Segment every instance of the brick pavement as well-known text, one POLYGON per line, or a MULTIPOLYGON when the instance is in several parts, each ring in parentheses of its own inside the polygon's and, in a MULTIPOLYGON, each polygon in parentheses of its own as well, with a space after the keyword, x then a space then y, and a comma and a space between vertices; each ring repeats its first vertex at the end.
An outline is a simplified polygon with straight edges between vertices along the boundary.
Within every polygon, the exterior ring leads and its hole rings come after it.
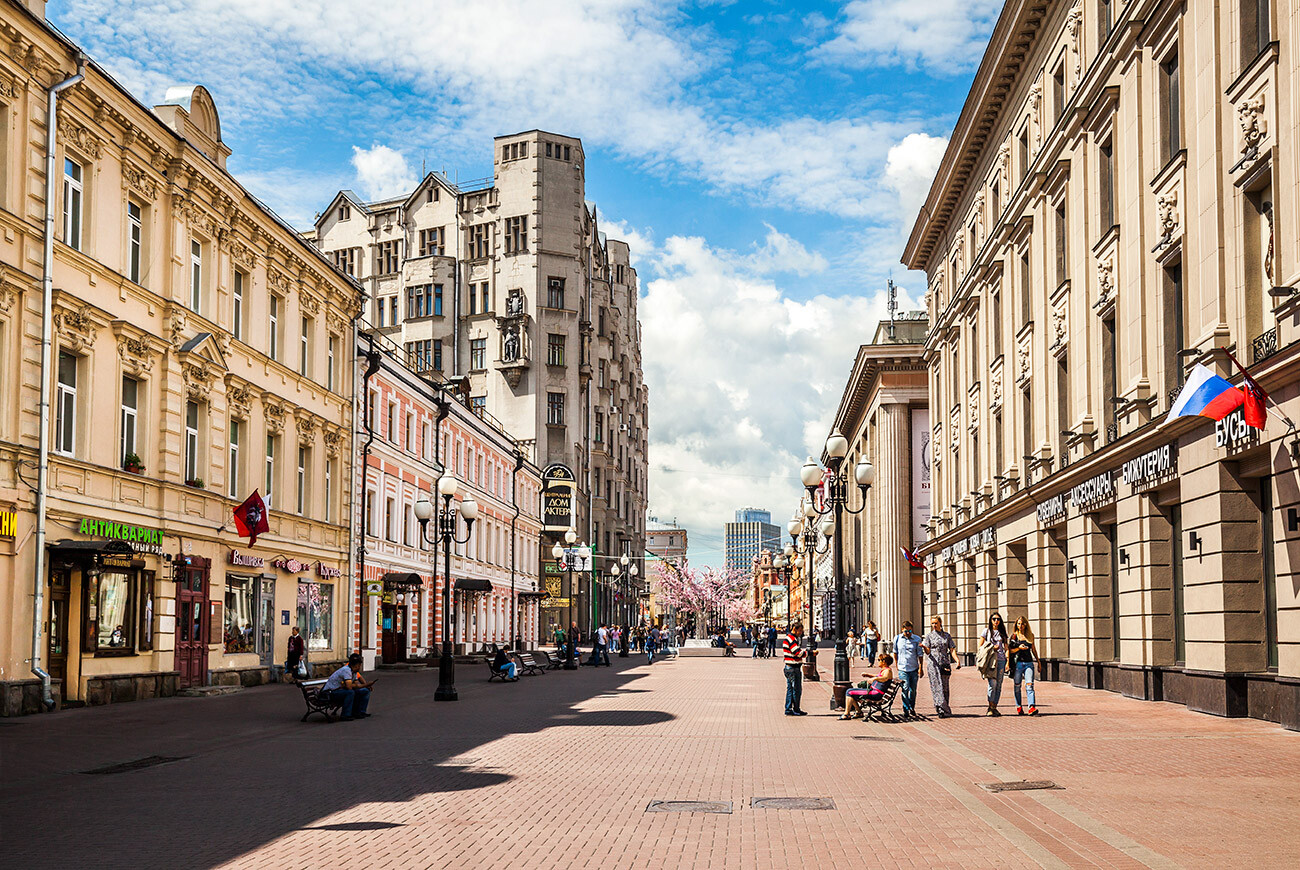
POLYGON ((461 702, 434 704, 435 672, 383 673, 370 721, 298 724, 300 700, 292 686, 266 686, 218 698, 161 700, 31 717, 0 725, 0 865, 19 867, 429 867, 792 866, 871 854, 870 864, 983 868, 992 863, 1050 867, 1290 866, 1300 842, 1300 736, 1259 721, 1216 719, 1177 708, 1044 682, 1040 718, 982 718, 982 683, 968 669, 955 674, 955 719, 897 726, 836 721, 827 711, 828 683, 805 687, 806 718, 783 717, 780 662, 742 657, 656 662, 614 658, 615 668, 554 673, 506 685, 486 683, 486 668, 459 668, 461 702), (654 799, 731 801, 731 814, 645 813, 654 799), (95 777, 78 771, 149 755, 187 756, 173 764, 95 777), (752 797, 830 797, 835 810, 753 809, 752 797), (1053 779, 1061 790, 992 794, 980 784, 1019 779, 1053 779), (44 823, 50 836, 43 842, 32 834, 44 823))

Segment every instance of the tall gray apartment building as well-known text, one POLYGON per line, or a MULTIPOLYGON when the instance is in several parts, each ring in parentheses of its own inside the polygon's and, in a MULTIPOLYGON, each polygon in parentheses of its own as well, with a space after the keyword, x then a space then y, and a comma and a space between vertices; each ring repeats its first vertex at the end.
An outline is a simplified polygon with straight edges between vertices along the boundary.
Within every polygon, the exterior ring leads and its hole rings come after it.
POLYGON ((626 243, 608 238, 599 230, 595 206, 585 200, 584 150, 579 139, 536 130, 495 138, 493 178, 458 186, 440 173, 429 173, 408 195, 367 203, 348 190, 340 191, 316 221, 314 236, 317 246, 364 286, 369 294, 361 328, 435 383, 452 383, 480 416, 509 433, 539 467, 564 462, 578 478, 575 530, 601 555, 644 552, 647 493, 648 396, 642 373, 637 277, 626 243))
POLYGON ((771 522, 770 511, 749 507, 735 511, 735 521, 725 524, 725 549, 726 567, 749 571, 754 559, 765 549, 776 551, 781 545, 781 530, 771 522))

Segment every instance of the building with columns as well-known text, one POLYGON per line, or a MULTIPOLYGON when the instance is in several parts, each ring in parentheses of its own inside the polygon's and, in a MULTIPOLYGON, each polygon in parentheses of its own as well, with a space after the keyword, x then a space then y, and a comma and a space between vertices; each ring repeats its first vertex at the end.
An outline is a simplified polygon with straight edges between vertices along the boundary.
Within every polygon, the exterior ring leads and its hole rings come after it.
MULTIPOLYGON (((910 568, 901 548, 911 548, 924 539, 929 513, 929 420, 927 379, 923 354, 927 323, 925 312, 903 312, 895 320, 880 322, 870 343, 860 346, 832 425, 847 438, 850 446, 843 466, 851 471, 862 458, 876 467, 875 483, 867 491, 865 508, 860 515, 844 514, 843 571, 846 625, 859 633, 868 619, 873 619, 884 637, 898 632, 905 618, 918 625, 923 613, 922 571, 910 568)), ((859 506, 857 488, 851 485, 849 507, 859 506)))
POLYGON ((45 197, 48 90, 77 73, 81 50, 43 20, 43 2, 0 6, 0 271, 0 595, 0 714, 40 710, 43 692, 32 666, 50 673, 55 702, 97 704, 171 695, 181 689, 217 684, 252 685, 278 676, 292 625, 302 629, 309 659, 323 667, 350 653, 350 528, 352 319, 361 313, 361 288, 246 191, 225 168, 228 155, 216 106, 203 86, 172 88, 161 105, 145 106, 91 60, 84 65, 85 78, 58 95, 52 203, 45 197), (37 497, 42 376, 51 394, 44 569, 38 569, 37 497), (55 215, 50 367, 42 371, 44 214, 47 204, 55 215), (268 500, 268 528, 252 546, 235 532, 231 511, 256 489, 268 500))
POLYGON ((1255 716, 1300 729, 1300 477, 1300 446, 1289 421, 1300 417, 1300 221, 1297 6, 1293 0, 1217 3, 1208 0, 1050 3, 1014 0, 1005 5, 904 255, 904 264, 927 272, 930 330, 925 347, 932 407, 934 504, 924 586, 927 606, 945 618, 961 652, 971 654, 990 613, 1029 618, 1047 678, 1229 716, 1255 716), (1167 418, 1195 365, 1242 384, 1238 361, 1270 395, 1270 413, 1262 432, 1246 425, 1240 410, 1218 424, 1203 418, 1167 418))
MULTIPOLYGON (((339 191, 319 216, 310 237, 339 268, 358 279, 368 294, 363 324, 402 350, 411 369, 452 380, 476 413, 516 437, 538 468, 563 463, 577 480, 574 521, 579 538, 592 546, 602 571, 610 558, 644 552, 647 497, 648 394, 642 376, 638 283, 626 243, 608 238, 600 229, 595 206, 585 200, 585 155, 580 139, 534 130, 495 138, 492 177, 456 184, 440 173, 429 173, 406 195, 368 203, 349 190, 339 191)), ((581 630, 609 603, 588 578, 579 596, 584 603, 578 614, 581 630)))

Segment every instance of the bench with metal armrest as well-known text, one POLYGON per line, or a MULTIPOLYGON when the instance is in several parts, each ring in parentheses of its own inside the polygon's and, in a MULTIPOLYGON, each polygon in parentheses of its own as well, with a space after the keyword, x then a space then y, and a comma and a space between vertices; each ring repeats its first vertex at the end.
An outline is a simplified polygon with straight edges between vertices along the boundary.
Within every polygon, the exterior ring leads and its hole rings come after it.
POLYGON ((510 655, 516 663, 519 673, 526 675, 540 675, 545 673, 545 666, 537 661, 531 653, 527 652, 518 652, 510 655))
POLYGON ((318 679, 298 682, 308 711, 302 717, 300 721, 305 722, 312 713, 320 713, 330 722, 335 722, 335 714, 341 712, 342 700, 337 698, 333 692, 321 694, 327 679, 318 679))

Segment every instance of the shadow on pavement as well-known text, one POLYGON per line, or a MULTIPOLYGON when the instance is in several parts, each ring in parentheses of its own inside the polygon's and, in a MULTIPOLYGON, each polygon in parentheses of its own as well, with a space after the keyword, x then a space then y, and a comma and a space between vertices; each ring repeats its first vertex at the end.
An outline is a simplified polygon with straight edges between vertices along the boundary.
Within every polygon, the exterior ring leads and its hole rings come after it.
POLYGON ((304 710, 299 689, 287 684, 263 686, 232 695, 198 699, 176 698, 76 710, 23 719, 0 734, 0 825, 6 843, 0 865, 26 867, 214 867, 298 830, 379 831, 402 825, 382 818, 394 807, 425 793, 467 792, 512 780, 507 769, 479 766, 474 749, 507 735, 532 734, 554 726, 628 727, 667 722, 675 717, 658 710, 580 710, 593 697, 645 691, 627 687, 644 663, 626 659, 609 669, 549 673, 508 684, 487 684, 478 667, 458 667, 458 703, 434 703, 437 670, 386 673, 371 702, 375 717, 350 723, 298 722, 304 710), (362 804, 370 821, 313 824, 362 804), (131 762, 160 756, 179 761, 131 770, 131 762), (124 772, 90 777, 80 772, 112 765, 124 765, 124 772))

